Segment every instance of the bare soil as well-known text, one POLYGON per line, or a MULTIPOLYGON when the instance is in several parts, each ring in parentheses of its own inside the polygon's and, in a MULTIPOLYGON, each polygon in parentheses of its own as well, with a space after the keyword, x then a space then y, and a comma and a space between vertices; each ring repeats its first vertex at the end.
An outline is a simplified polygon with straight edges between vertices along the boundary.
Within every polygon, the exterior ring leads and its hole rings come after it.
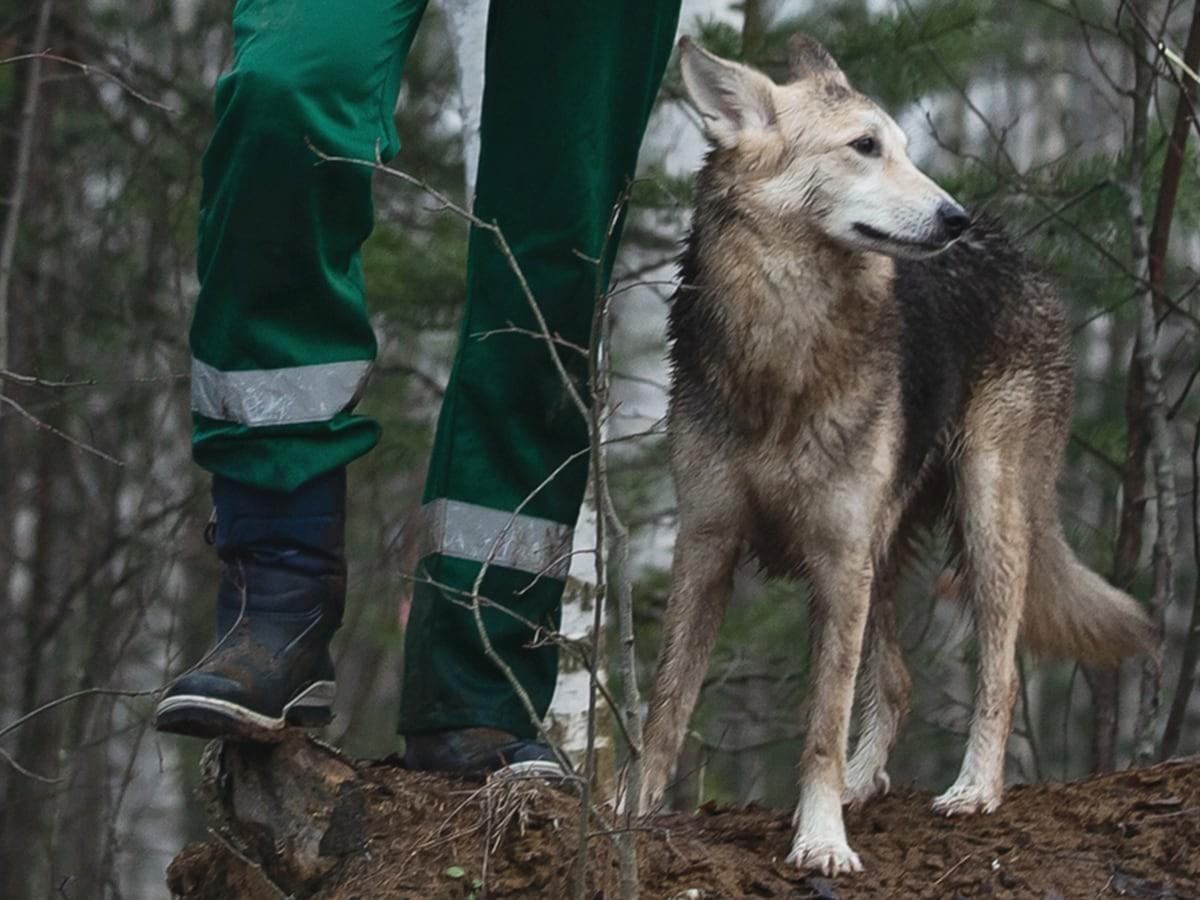
MULTIPOLYGON (((797 876, 784 862, 790 838, 789 815, 776 809, 704 807, 693 815, 671 814, 648 819, 637 833, 643 898, 1046 898, 1200 898, 1200 756, 1073 783, 1013 787, 997 813, 950 821, 931 812, 929 795, 901 791, 848 815, 849 838, 867 867, 863 874, 832 880, 797 876)), ((290 895, 345 900, 353 898, 571 898, 578 841, 578 802, 569 789, 516 781, 496 785, 408 772, 387 761, 354 764, 353 792, 340 785, 338 797, 353 796, 355 802, 335 808, 319 848, 330 869, 302 885, 280 883, 271 860, 230 838, 188 845, 169 866, 168 881, 174 895, 192 900, 271 899, 290 895)), ((589 841, 589 900, 613 900, 618 896, 616 856, 608 836, 593 834, 589 841)), ((593 833, 605 827, 593 820, 593 833)))

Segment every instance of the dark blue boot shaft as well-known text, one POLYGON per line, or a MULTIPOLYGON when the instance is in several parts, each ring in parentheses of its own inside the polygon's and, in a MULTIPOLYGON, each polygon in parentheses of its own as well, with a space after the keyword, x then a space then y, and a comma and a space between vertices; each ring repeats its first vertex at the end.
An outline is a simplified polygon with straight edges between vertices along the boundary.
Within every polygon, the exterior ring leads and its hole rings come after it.
POLYGON ((214 478, 213 492, 216 509, 215 543, 224 568, 218 590, 216 643, 203 659, 173 683, 156 710, 157 729, 200 737, 267 741, 277 739, 288 724, 314 728, 330 722, 336 686, 329 644, 341 622, 345 591, 344 523, 345 470, 337 470, 288 495, 264 491, 219 477, 214 478))

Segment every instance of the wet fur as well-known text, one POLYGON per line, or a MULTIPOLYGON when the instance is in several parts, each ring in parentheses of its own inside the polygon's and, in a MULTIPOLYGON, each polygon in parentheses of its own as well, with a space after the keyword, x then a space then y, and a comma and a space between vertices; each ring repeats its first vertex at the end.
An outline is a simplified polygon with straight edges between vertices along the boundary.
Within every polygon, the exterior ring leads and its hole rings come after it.
MULTIPOLYGON (((815 182, 854 177, 853 163, 807 167, 786 157, 805 150, 771 135, 789 115, 787 103, 818 105, 803 121, 822 125, 841 104, 856 110, 871 102, 853 92, 820 46, 803 40, 793 66, 804 89, 771 88, 731 63, 711 77, 746 80, 699 100, 711 109, 713 148, 697 180, 695 213, 670 314, 672 389, 668 428, 680 517, 672 589, 646 733, 642 809, 658 804, 685 732, 729 596, 734 567, 748 551, 770 575, 807 579, 812 587, 809 719, 791 862, 834 875, 862 868, 846 841, 840 805, 861 802, 888 788, 885 763, 908 705, 909 684, 896 635, 892 593, 914 529, 947 525, 954 538, 962 592, 972 607, 980 644, 980 687, 962 772, 934 807, 949 814, 992 810, 999 803, 1016 680, 1014 657, 1019 629, 1033 650, 1109 663, 1146 646, 1149 625, 1135 602, 1080 565, 1063 539, 1055 493, 1071 416, 1073 366, 1066 314, 1051 284, 1035 270, 997 223, 981 218, 941 255, 911 260, 848 246, 844 231, 827 224, 842 193, 815 182), (850 711, 861 661, 862 729, 853 759, 845 760, 850 711), (738 90, 741 105, 771 104, 770 114, 718 106, 738 90), (777 196, 782 210, 777 217, 763 201, 777 196)), ((892 161, 899 197, 911 189, 914 207, 936 189, 903 158, 892 161)), ((704 54, 692 63, 710 67, 722 62, 704 54)))

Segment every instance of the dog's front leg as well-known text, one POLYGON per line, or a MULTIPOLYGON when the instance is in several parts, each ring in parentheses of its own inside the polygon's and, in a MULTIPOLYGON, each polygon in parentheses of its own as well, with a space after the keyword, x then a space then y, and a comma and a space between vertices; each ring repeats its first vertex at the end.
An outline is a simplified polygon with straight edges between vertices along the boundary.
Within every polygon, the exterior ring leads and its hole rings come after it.
POLYGON ((800 767, 800 798, 793 820, 796 831, 788 861, 803 871, 816 870, 830 876, 863 870, 858 855, 848 846, 842 814, 847 745, 856 674, 858 670, 870 602, 873 573, 872 559, 868 547, 815 558, 811 565, 814 589, 810 617, 811 652, 809 663, 811 700, 806 739, 800 767))

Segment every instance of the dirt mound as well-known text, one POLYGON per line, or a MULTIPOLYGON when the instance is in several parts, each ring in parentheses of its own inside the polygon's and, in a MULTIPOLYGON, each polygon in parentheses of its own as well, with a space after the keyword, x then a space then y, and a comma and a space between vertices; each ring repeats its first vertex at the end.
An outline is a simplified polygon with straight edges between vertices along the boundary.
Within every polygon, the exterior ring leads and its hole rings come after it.
MULTIPOLYGON (((1200 758, 1072 783, 1014 787, 997 813, 952 821, 932 814, 928 795, 901 792, 848 815, 850 838, 868 871, 834 881, 796 876, 784 862, 791 832, 788 813, 757 808, 704 808, 693 815, 664 815, 643 822, 637 834, 643 898, 840 898, 925 897, 1075 898, 1113 896, 1156 898, 1200 897, 1200 758)), ((578 843, 577 801, 570 790, 523 780, 489 784, 407 772, 388 761, 356 764, 313 742, 295 739, 271 749, 213 748, 209 755, 206 791, 218 839, 186 847, 167 870, 171 891, 188 900, 313 896, 323 898, 570 898, 578 843)), ((616 898, 617 862, 603 824, 593 821, 589 850, 589 898, 616 898)))

